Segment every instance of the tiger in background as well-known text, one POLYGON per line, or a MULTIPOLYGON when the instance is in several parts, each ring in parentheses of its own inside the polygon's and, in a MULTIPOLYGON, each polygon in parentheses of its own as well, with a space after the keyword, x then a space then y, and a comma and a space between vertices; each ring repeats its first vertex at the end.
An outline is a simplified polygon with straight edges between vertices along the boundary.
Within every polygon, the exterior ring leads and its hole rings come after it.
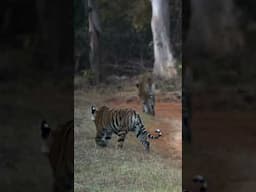
POLYGON ((138 95, 143 105, 143 112, 147 113, 154 116, 155 114, 155 85, 153 81, 153 74, 151 73, 145 73, 141 78, 139 82, 139 83, 135 84, 138 89, 138 95))
POLYGON ((155 136, 151 135, 145 128, 140 116, 135 110, 131 109, 111 109, 105 106, 100 107, 97 111, 96 106, 91 106, 91 118, 94 122, 96 127, 96 135, 95 140, 97 145, 104 147, 107 146, 108 141, 112 138, 112 133, 118 134, 118 148, 122 148, 126 136, 128 132, 134 132, 141 143, 143 144, 146 151, 149 151, 150 145, 148 139, 158 139, 162 134, 160 130, 156 128, 155 132, 158 134, 155 136))
POLYGON ((74 191, 74 122, 75 121, 71 120, 62 125, 58 126, 57 129, 51 129, 46 121, 42 121, 41 126, 41 137, 42 141, 41 152, 47 156, 49 160, 52 170, 54 179, 53 188, 53 192, 69 192, 74 191))
MULTIPOLYGON (((200 192, 207 192, 208 186, 206 179, 202 176, 200 175, 198 175, 193 178, 193 182, 196 184, 201 184, 199 185, 200 189, 200 192)), ((196 191, 186 190, 188 189, 183 189, 183 192, 194 192, 196 191)))

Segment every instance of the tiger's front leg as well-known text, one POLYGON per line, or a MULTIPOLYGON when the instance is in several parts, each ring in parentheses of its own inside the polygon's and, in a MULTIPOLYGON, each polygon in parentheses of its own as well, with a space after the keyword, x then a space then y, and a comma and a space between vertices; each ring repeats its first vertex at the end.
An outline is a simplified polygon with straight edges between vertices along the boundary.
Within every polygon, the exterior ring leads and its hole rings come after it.
POLYGON ((127 131, 120 131, 118 134, 119 138, 118 139, 118 147, 119 149, 123 148, 123 144, 127 133, 127 131))
POLYGON ((107 144, 104 137, 105 137, 105 133, 104 129, 100 131, 97 131, 95 139, 95 141, 97 145, 102 147, 106 147, 107 144))
POLYGON ((108 144, 112 137, 112 130, 111 129, 107 129, 104 137, 106 138, 104 138, 106 143, 107 144, 108 144))
POLYGON ((146 103, 144 101, 143 104, 143 111, 144 113, 148 113, 148 108, 146 103))

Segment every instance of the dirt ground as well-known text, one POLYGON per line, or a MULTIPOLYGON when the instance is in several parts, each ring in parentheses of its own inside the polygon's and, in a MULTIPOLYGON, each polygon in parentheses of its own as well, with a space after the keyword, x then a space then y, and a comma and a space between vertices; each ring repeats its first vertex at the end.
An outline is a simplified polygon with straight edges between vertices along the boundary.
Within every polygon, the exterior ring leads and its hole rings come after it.
POLYGON ((256 145, 255 112, 242 112, 227 110, 225 112, 219 111, 211 111, 205 109, 203 110, 194 110, 192 121, 192 126, 193 140, 191 145, 185 144, 183 146, 183 184, 191 189, 195 189, 191 181, 192 176, 196 174, 204 175, 208 181, 209 191, 218 192, 228 192, 226 191, 241 192, 254 191, 256 187, 256 156, 255 149, 256 145))

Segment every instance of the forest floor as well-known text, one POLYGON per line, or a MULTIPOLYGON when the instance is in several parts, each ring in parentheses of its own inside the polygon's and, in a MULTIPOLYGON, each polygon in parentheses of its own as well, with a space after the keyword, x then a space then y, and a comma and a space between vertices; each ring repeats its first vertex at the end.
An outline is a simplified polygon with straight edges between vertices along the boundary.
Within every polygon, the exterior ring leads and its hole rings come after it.
MULTIPOLYGON (((223 110, 225 107, 220 110, 214 109, 210 110, 210 107, 200 106, 200 109, 194 110, 192 121, 192 134, 193 139, 191 144, 183 144, 183 167, 185 171, 183 173, 183 182, 186 187, 192 190, 196 189, 192 184, 191 179, 195 174, 199 174, 203 175, 207 178, 208 182, 209 191, 218 192, 223 192, 232 191, 237 192, 254 191, 256 187, 256 163, 256 156, 255 149, 256 145, 255 112, 250 110, 223 110)), ((208 96, 198 97, 193 99, 193 104, 196 109, 198 103, 199 104, 203 105, 203 103, 210 105, 210 100, 214 100, 216 101, 224 99, 221 97, 213 97, 210 93, 208 96), (206 102, 205 98, 209 98, 206 102)), ((236 103, 237 107, 240 103, 236 103)), ((226 103, 233 103, 234 101, 226 103)))
POLYGON ((117 89, 112 86, 108 87, 95 88, 83 90, 82 89, 75 91, 75 191, 82 192, 109 191, 114 192, 122 191, 141 192, 145 191, 149 192, 153 191, 162 192, 175 192, 181 191, 181 163, 182 156, 181 125, 181 105, 180 100, 174 98, 172 92, 158 93, 156 105, 156 116, 154 117, 142 113, 142 107, 137 96, 137 91, 134 83, 133 88, 130 83, 122 86, 122 88, 117 89), (94 124, 90 119, 90 107, 93 103, 97 106, 106 105, 110 107, 123 108, 132 108, 139 112, 147 129, 152 133, 157 128, 161 129, 163 136, 158 140, 151 141, 151 150, 149 154, 145 153, 143 147, 133 133, 129 133, 126 139, 122 150, 116 149, 117 137, 114 135, 107 148, 101 148, 96 146, 94 138, 96 133, 94 124))

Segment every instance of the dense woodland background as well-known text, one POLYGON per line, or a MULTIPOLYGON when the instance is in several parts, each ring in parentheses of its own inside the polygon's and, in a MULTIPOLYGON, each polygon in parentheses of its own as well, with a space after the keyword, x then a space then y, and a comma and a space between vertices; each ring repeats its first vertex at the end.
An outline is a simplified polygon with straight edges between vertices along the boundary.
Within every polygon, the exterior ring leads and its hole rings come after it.
MULTIPOLYGON (((189 65, 193 68, 194 79, 201 82, 217 84, 223 83, 228 84, 236 82, 246 81, 254 76, 252 60, 254 60, 253 51, 255 44, 255 39, 253 36, 255 29, 255 21, 254 2, 249 0, 247 1, 232 0, 208 2, 202 1, 194 1, 184 0, 183 2, 174 0, 169 2, 170 6, 170 38, 172 53, 177 61, 177 68, 183 63, 183 68, 189 65), (184 25, 181 31, 181 23, 184 25)), ((102 33, 101 39, 101 67, 104 68, 104 75, 109 75, 115 73, 115 75, 135 75, 153 67, 154 61, 152 34, 150 23, 151 17, 151 6, 149 1, 135 1, 127 2, 121 1, 115 4, 102 0, 97 1, 99 17, 101 22, 102 33)), ((80 54, 79 67, 76 68, 76 72, 81 72, 85 70, 90 70, 88 54, 89 50, 88 23, 87 19, 82 19, 88 17, 84 1, 74 0, 74 10, 75 50, 80 54)))
MULTIPOLYGON (((33 0, 19 1, 3 1, 0 14, 1 54, 2 63, 1 68, 1 78, 16 78, 21 71, 31 71, 35 68, 41 69, 56 69, 56 71, 72 71, 74 67, 74 59, 69 54, 79 52, 80 58, 79 66, 76 72, 89 68, 88 51, 88 13, 86 7, 88 1, 76 0, 70 2, 33 0)), ((184 62, 188 64, 187 60, 202 58, 211 58, 217 65, 203 65, 197 64, 194 68, 197 77, 208 78, 212 67, 222 71, 230 71, 229 66, 234 64, 237 71, 245 71, 245 77, 249 77, 247 73, 253 73, 251 61, 253 56, 252 51, 255 45, 254 33, 255 29, 255 3, 251 0, 232 0, 208 2, 202 1, 193 1, 183 0, 182 5, 184 10, 181 17, 181 1, 175 0, 170 2, 170 15, 171 45, 174 57, 180 60, 182 53, 184 62), (183 42, 183 48, 181 52, 181 18, 184 26, 182 30, 188 40, 183 42), (230 60, 242 55, 243 61, 234 63, 230 60), (190 3, 191 9, 187 11, 190 3), (241 62, 247 63, 240 66, 241 62)), ((152 67, 154 60, 152 46, 152 34, 150 26, 151 9, 149 1, 119 1, 114 4, 103 0, 98 0, 97 4, 103 31, 101 39, 102 55, 102 61, 106 62, 106 73, 118 68, 118 73, 125 73, 140 72, 145 67, 152 67)))
MULTIPOLYGON (((137 75, 149 69, 152 70, 154 62, 153 41, 151 26, 151 6, 150 1, 140 0, 142 1, 119 1, 114 3, 102 0, 96 1, 97 11, 99 16, 100 26, 102 31, 100 37, 100 67, 103 72, 104 70, 103 79, 109 75, 137 75)), ((89 55, 89 41, 88 20, 84 18, 88 18, 88 6, 87 1, 75 0, 74 3, 74 22, 75 40, 76 64, 76 72, 80 72, 86 70, 90 70, 89 55)), ((170 8, 170 33, 171 47, 173 54, 180 64, 181 60, 181 8, 181 2, 175 0, 169 2, 170 8)))

